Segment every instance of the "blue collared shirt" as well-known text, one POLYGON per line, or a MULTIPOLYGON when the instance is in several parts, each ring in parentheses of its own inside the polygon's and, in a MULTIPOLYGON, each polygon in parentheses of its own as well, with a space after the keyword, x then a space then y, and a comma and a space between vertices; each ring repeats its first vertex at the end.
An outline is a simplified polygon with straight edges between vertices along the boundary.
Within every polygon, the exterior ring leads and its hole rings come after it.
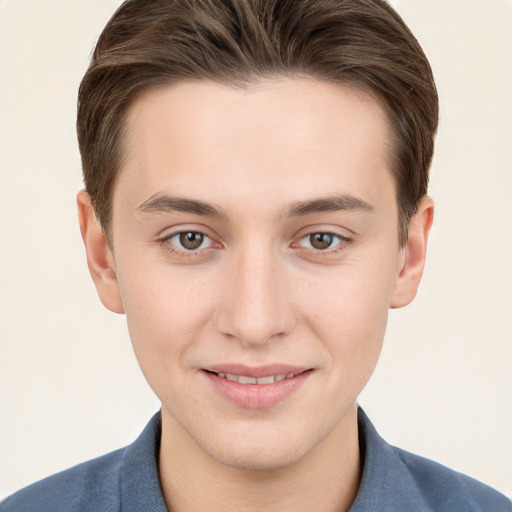
MULTIPOLYGON (((161 427, 160 414, 156 414, 136 441, 129 446, 47 478, 15 493, 0 504, 0 512, 168 512, 161 491, 158 474, 158 457, 161 427)), ((380 437, 363 411, 359 408, 358 417, 360 446, 363 465, 362 481, 356 498, 349 512, 512 512, 512 502, 498 492, 479 482, 436 463, 391 446, 380 437)))

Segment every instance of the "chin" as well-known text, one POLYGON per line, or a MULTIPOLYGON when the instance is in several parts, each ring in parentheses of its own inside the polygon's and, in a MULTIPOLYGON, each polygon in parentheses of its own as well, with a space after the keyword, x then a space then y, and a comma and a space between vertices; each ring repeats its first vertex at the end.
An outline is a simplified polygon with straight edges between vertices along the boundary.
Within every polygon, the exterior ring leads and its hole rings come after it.
POLYGON ((299 461, 304 457, 327 436, 328 432, 321 433, 313 431, 306 431, 297 427, 293 433, 293 428, 281 429, 273 427, 270 431, 266 428, 258 429, 253 427, 249 432, 241 430, 228 432, 224 431, 220 432, 217 438, 211 432, 209 437, 196 440, 204 452, 217 461, 226 466, 237 469, 257 471, 269 471, 276 470, 291 466, 299 461))
POLYGON ((232 446, 225 450, 217 451, 210 451, 209 455, 225 466, 235 469, 251 471, 270 471, 282 469, 290 466, 299 461, 304 456, 307 451, 306 449, 297 450, 292 447, 266 447, 255 445, 253 447, 245 449, 243 447, 236 449, 232 446))

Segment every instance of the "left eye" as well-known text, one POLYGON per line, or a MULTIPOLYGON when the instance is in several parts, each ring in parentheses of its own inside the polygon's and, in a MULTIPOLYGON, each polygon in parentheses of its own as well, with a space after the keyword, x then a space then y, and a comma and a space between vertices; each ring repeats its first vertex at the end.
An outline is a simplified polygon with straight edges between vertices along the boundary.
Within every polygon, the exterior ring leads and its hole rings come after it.
POLYGON ((185 231, 176 234, 172 236, 168 239, 170 243, 178 247, 180 250, 191 251, 202 249, 211 246, 212 240, 205 234, 200 232, 194 231, 185 231))
POLYGON ((336 235, 332 233, 322 232, 318 232, 316 233, 312 233, 305 236, 300 240, 299 245, 303 247, 309 248, 321 251, 331 249, 335 247, 341 243, 344 239, 340 235, 336 235))

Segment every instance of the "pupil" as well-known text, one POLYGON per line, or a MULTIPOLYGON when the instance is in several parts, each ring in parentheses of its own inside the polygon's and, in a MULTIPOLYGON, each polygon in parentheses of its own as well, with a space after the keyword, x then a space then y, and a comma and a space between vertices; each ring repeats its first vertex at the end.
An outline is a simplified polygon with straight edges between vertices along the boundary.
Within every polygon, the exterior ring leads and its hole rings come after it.
POLYGON ((323 250, 329 248, 333 241, 333 235, 326 233, 316 233, 310 236, 310 242, 312 246, 316 249, 323 250))
POLYGON ((200 247, 204 239, 204 235, 200 233, 190 232, 180 233, 180 242, 183 247, 189 250, 193 250, 200 247))

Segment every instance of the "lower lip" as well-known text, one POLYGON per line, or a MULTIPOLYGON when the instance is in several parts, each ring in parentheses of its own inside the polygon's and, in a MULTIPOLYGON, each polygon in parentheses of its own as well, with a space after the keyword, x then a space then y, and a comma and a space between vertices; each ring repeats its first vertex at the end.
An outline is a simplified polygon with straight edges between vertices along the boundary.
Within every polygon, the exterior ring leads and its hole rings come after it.
POLYGON ((305 381, 311 375, 312 371, 308 370, 292 378, 276 382, 272 384, 243 384, 220 377, 216 374, 204 371, 204 373, 219 394, 232 403, 238 406, 250 409, 262 409, 269 408, 278 404, 295 392, 305 381))

